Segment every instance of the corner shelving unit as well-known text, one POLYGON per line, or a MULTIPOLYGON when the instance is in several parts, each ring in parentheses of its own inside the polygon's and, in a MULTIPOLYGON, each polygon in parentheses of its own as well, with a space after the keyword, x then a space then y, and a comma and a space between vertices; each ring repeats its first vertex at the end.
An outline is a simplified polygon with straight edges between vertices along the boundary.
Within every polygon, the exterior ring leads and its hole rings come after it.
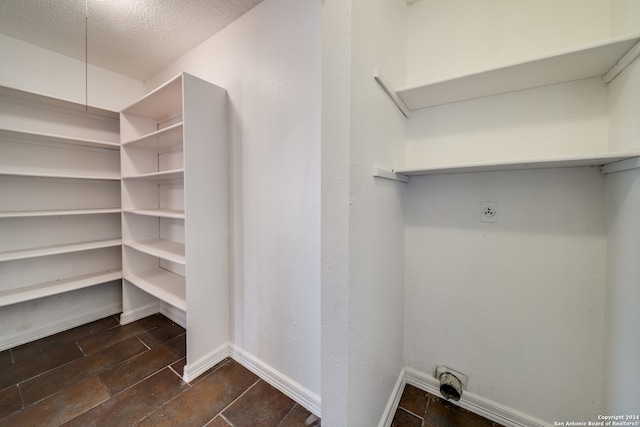
MULTIPOLYGON (((640 55, 640 34, 610 39, 530 60, 415 86, 394 90, 385 78, 377 69, 373 76, 405 116, 409 117, 410 111, 511 92, 594 77, 602 77, 605 83, 610 82, 640 55)), ((434 167, 428 165, 416 168, 398 168, 391 171, 374 167, 374 176, 406 182, 406 176, 451 173, 581 166, 603 166, 604 171, 616 170, 613 164, 640 156, 640 152, 607 152, 605 153, 586 153, 580 156, 531 159, 516 159, 505 162, 490 162, 446 165, 434 167)))
POLYGON ((0 222, 0 306, 6 306, 55 295, 121 279, 120 167, 119 160, 119 117, 116 113, 37 94, 0 86, 0 222))
POLYGON ((120 323, 127 323, 160 311, 187 329, 187 361, 184 371, 184 380, 191 380, 227 355, 228 329, 228 199, 229 195, 226 99, 226 90, 187 74, 181 74, 121 112, 122 233, 123 237, 123 312, 120 323))

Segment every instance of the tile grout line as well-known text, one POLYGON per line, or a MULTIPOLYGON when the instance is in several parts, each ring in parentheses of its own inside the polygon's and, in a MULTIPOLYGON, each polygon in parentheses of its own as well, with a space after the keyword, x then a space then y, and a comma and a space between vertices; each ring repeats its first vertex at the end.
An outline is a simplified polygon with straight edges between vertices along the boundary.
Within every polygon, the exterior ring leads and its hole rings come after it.
POLYGON ((295 401, 294 404, 290 410, 280 421, 278 425, 278 426, 282 425, 282 424, 286 419, 294 410, 298 405, 297 401, 296 403, 295 401))
MULTIPOLYGON (((262 380, 258 376, 258 379, 242 393, 219 412, 216 416, 220 416, 226 421, 227 421, 226 417, 222 413, 231 406, 243 396, 250 390, 254 387, 262 380)), ((216 418, 214 416, 210 421, 211 421, 216 418)), ((233 426, 230 422, 229 424, 233 427, 233 426)))

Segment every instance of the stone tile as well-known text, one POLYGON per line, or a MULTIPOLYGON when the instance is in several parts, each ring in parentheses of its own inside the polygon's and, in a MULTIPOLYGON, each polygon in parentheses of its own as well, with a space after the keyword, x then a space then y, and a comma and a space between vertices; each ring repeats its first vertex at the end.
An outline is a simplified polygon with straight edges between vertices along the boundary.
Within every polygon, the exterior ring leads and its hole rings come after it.
MULTIPOLYGON (((228 363, 232 362, 233 363, 238 363, 234 361, 231 358, 227 357, 212 367, 207 370, 197 377, 191 380, 190 383, 192 385, 196 384, 196 383, 204 378, 211 373, 220 368, 228 363)), ((179 372, 182 374, 184 366, 183 364, 182 370, 179 372)))
POLYGON ((439 397, 428 394, 428 403, 423 426, 426 427, 452 427, 463 426, 486 427, 493 427, 498 425, 478 415, 457 406, 439 397))
POLYGON ((296 404, 289 414, 285 418, 279 425, 279 427, 320 427, 320 418, 313 414, 309 411, 300 405, 296 404))
POLYGON ((71 343, 92 334, 119 326, 118 322, 114 316, 110 316, 105 318, 58 333, 11 349, 15 361, 17 362, 29 359, 35 355, 44 351, 49 351, 51 347, 57 346, 66 343, 71 343))
POLYGON ((82 353, 74 341, 57 345, 51 346, 47 352, 40 352, 29 358, 13 364, 10 368, 0 371, 0 390, 19 383, 33 377, 83 357, 82 353))
POLYGON ((186 357, 174 362, 176 363, 171 364, 171 368, 181 377, 183 376, 184 367, 186 364, 186 357))
POLYGON ((233 427, 225 421, 221 416, 217 416, 217 417, 212 420, 212 421, 205 425, 205 427, 233 427))
POLYGON ((19 391, 17 386, 12 386, 0 391, 0 418, 6 417, 10 414, 19 410, 22 408, 21 399, 20 401, 19 391))
POLYGON ((294 406, 295 402, 261 379, 260 381, 237 400, 228 408, 223 411, 223 415, 226 420, 235 427, 277 427, 294 406))
POLYGON ((149 347, 152 348, 185 333, 187 331, 180 326, 174 323, 164 323, 159 326, 141 333, 137 336, 141 341, 149 347))
POLYGON ((79 346, 86 355, 99 351, 126 339, 140 334, 151 329, 159 327, 163 325, 172 323, 169 319, 159 314, 155 314, 123 326, 118 327, 99 332, 78 340, 79 346))
POLYGON ((236 362, 231 361, 204 377, 182 393, 164 405, 139 423, 138 426, 203 426, 217 415, 257 381, 258 377, 236 362))
POLYGON ((171 369, 166 368, 161 371, 118 394, 102 404, 86 412, 64 424, 66 426, 90 427, 119 426, 130 426, 146 416, 156 408, 182 392, 189 387, 171 369))
POLYGON ((1 352, 0 353, 0 369, 7 367, 13 364, 12 358, 10 350, 6 350, 1 352))
POLYGON ((422 419, 409 412, 405 411, 405 410, 401 408, 396 411, 390 427, 422 427, 422 419))
POLYGON ((64 388, 81 381, 88 377, 96 375, 125 360, 147 350, 147 349, 137 338, 133 337, 117 343, 101 351, 79 359, 21 383, 20 388, 25 406, 44 398, 64 388))
POLYGON ((409 384, 406 384, 404 389, 398 406, 422 418, 426 410, 427 404, 427 393, 409 384))
POLYGON ((99 376, 105 386, 111 395, 116 394, 180 359, 185 357, 186 353, 186 334, 182 335, 139 354, 102 372, 99 376))
POLYGON ((22 410, 14 413, 5 418, 0 419, 0 427, 9 426, 13 427, 18 426, 57 426, 87 411, 99 404, 108 400, 109 396, 97 377, 92 377, 73 385, 33 405, 29 406, 22 410))

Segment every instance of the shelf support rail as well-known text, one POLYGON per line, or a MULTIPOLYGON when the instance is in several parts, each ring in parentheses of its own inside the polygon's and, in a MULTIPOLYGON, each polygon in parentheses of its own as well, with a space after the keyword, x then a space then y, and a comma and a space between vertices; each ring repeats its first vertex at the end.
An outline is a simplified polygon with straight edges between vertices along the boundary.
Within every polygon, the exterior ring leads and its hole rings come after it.
POLYGON ((400 174, 375 166, 373 166, 373 176, 376 177, 406 183, 410 182, 409 181, 410 176, 400 174))
POLYGON ((410 111, 408 107, 404 103, 397 94, 386 78, 382 75, 378 68, 374 68, 374 78, 403 114, 408 119, 410 111))
POLYGON ((603 79, 605 83, 609 83, 617 77, 621 73, 639 57, 640 57, 640 42, 638 42, 630 49, 603 75, 603 79))

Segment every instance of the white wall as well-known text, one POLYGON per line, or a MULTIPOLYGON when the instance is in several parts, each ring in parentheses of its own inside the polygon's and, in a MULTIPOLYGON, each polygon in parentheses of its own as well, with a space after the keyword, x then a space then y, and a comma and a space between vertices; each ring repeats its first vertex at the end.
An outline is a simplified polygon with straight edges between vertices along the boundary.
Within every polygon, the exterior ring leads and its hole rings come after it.
POLYGON ((0 84, 17 89, 38 93, 83 104, 87 101, 90 106, 115 111, 119 111, 136 100, 144 94, 142 82, 133 79, 101 68, 90 65, 85 76, 85 63, 49 50, 0 34, 0 52, 3 58, 3 65, 0 69, 0 84), (86 79, 88 75, 88 100, 86 96, 86 79))
POLYGON ((548 0, 526 1, 500 0, 422 0, 410 6, 408 17, 409 30, 407 60, 407 85, 420 84, 520 61, 605 38, 609 36, 609 0, 548 0))
POLYGON ((353 0, 352 15, 350 184, 349 279, 349 426, 375 426, 379 421, 403 367, 404 254, 404 226, 405 184, 372 177, 372 166, 377 165, 389 168, 401 161, 404 155, 405 118, 372 77, 374 68, 380 67, 391 81, 399 81, 405 73, 406 2, 402 0, 353 0))
POLYGON ((305 388, 319 403, 320 389, 320 111, 321 9, 318 1, 266 0, 147 82, 146 89, 151 90, 184 70, 227 89, 230 101, 233 198, 232 204, 233 240, 233 311, 232 342, 246 352, 305 388))
MULTIPOLYGON (((606 341, 607 355, 605 367, 605 409, 608 414, 637 414, 638 407, 640 376, 640 336, 638 332, 640 317, 638 306, 640 299, 640 266, 637 261, 640 247, 640 173, 637 169, 607 175, 606 179, 608 231, 606 307, 606 341)), ((610 84, 609 92, 610 138, 612 147, 621 150, 640 149, 640 100, 637 95, 640 90, 640 64, 637 60, 610 84)), ((640 31, 640 2, 629 0, 612 0, 611 33, 622 34, 640 31)))
MULTIPOLYGON (((444 364, 469 375, 468 391, 510 409, 547 422, 594 419, 604 411, 605 311, 605 270, 606 250, 605 178, 594 168, 439 175, 411 179, 407 195, 407 231, 405 359, 409 367, 433 376, 437 364, 444 364), (480 202, 497 201, 499 221, 495 224, 480 223, 480 202)), ((414 113, 408 121, 406 164, 411 165, 533 158, 602 152, 610 148, 607 88, 598 78, 428 108, 414 113)), ((407 67, 407 83, 411 85, 509 63, 609 37, 610 3, 602 1, 463 1, 423 0, 409 7, 407 67)))

